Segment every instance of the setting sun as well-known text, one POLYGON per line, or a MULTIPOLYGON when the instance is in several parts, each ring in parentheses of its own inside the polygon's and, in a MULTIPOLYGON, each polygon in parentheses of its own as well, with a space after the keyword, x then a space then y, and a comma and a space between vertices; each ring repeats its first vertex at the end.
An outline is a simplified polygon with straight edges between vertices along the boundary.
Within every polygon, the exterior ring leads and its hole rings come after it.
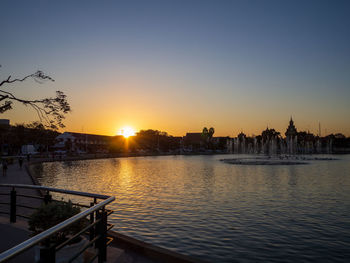
POLYGON ((128 126, 124 127, 121 130, 120 134, 124 136, 126 138, 131 137, 129 136, 134 136, 135 134, 135 130, 132 128, 128 126))

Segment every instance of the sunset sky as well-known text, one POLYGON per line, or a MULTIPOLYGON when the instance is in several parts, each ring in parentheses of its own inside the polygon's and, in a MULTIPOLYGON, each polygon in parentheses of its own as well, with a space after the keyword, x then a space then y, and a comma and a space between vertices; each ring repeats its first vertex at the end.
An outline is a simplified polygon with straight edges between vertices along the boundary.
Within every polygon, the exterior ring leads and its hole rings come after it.
MULTIPOLYGON (((340 132, 350 136, 350 1, 132 1, 5 1, 0 2, 1 13, 0 20, 0 81, 9 75, 20 77, 41 69, 55 79, 54 83, 39 84, 32 80, 20 85, 6 86, 9 90, 22 97, 36 98, 53 95, 56 89, 66 93, 73 110, 67 117, 65 129, 61 130, 112 135, 117 134, 123 126, 130 126, 137 130, 150 128, 165 131, 172 135, 183 135, 187 132, 199 132, 204 126, 216 128, 215 136, 234 136, 242 130, 249 135, 259 133, 268 126, 284 133, 292 115, 298 130, 309 130, 316 134, 321 122, 322 134, 340 132)), ((16 104, 15 109, 4 114, 0 118, 9 118, 12 124, 38 120, 35 111, 16 104)))

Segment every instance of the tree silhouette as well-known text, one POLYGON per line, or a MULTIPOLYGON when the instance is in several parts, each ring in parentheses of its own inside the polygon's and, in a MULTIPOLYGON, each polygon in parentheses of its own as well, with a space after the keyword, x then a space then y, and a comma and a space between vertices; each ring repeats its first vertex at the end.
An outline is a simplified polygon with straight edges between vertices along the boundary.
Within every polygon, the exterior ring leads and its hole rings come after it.
POLYGON ((18 82, 23 82, 30 78, 34 79, 36 82, 41 83, 45 81, 55 81, 51 77, 45 74, 41 70, 34 73, 26 76, 22 78, 16 78, 14 79, 9 76, 5 79, 0 82, 0 113, 3 113, 13 108, 13 102, 18 102, 24 105, 32 107, 36 112, 40 120, 47 128, 56 129, 59 127, 63 128, 64 127, 63 121, 67 113, 71 111, 71 109, 66 96, 62 91, 56 91, 56 97, 51 97, 39 99, 27 99, 18 97, 13 93, 8 91, 2 87, 8 84, 12 84, 18 82))
POLYGON ((201 137, 202 136, 203 137, 205 141, 207 141, 208 135, 208 131, 207 127, 204 127, 202 131, 201 137))
POLYGON ((211 140, 213 136, 213 135, 215 132, 214 128, 212 127, 208 129, 207 127, 204 127, 202 131, 202 134, 201 134, 204 139, 206 143, 208 148, 209 148, 210 144, 211 144, 211 140))
POLYGON ((276 138, 274 139, 280 138, 280 132, 278 132, 274 129, 270 129, 268 128, 262 132, 261 136, 264 141, 268 141, 274 138, 276 138))
POLYGON ((209 142, 213 136, 213 135, 215 132, 214 128, 212 126, 210 129, 209 127, 208 134, 209 142))

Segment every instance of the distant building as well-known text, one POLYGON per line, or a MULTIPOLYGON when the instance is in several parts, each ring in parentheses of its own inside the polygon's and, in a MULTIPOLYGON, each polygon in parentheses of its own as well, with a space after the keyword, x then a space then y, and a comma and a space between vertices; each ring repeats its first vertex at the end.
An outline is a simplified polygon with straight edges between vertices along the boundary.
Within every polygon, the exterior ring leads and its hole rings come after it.
POLYGON ((204 147, 205 143, 205 142, 203 138, 202 133, 186 133, 186 136, 183 137, 183 140, 184 148, 193 151, 198 150, 204 147))
POLYGON ((291 117, 288 128, 287 129, 285 133, 287 146, 287 153, 292 154, 298 153, 297 152, 297 130, 294 124, 292 117, 291 117))
POLYGON ((56 137, 57 142, 54 147, 57 150, 64 150, 70 152, 107 152, 112 141, 116 137, 122 137, 120 136, 112 136, 98 135, 81 133, 69 132, 65 132, 56 137))
POLYGON ((297 135, 297 130, 294 124, 292 117, 291 117, 288 128, 287 129, 285 133, 285 136, 288 137, 293 137, 297 135))
POLYGON ((8 119, 0 119, 0 126, 10 126, 10 120, 8 119))
POLYGON ((38 152, 34 146, 35 145, 22 145, 21 149, 21 153, 24 154, 37 154, 38 152))
POLYGON ((337 133, 334 135, 335 139, 345 139, 346 137, 346 136, 340 133, 337 133))
POLYGON ((217 151, 225 152, 225 153, 229 152, 229 149, 230 141, 229 137, 214 137, 212 138, 213 148, 217 151))

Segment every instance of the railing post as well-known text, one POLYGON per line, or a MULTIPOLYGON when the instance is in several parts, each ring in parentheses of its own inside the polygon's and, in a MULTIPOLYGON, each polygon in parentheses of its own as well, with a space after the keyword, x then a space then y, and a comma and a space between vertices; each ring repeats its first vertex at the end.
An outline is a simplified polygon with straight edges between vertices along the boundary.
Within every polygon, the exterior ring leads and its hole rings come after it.
MULTIPOLYGON (((91 227, 89 231, 90 233, 89 237, 90 241, 95 237, 95 226, 91 227)), ((90 224, 94 223, 94 216, 95 212, 92 212, 90 215, 90 224)), ((90 205, 90 207, 94 206, 94 203, 91 202, 90 205)))
POLYGON ((47 204, 52 201, 52 197, 49 193, 49 192, 48 190, 44 196, 44 203, 47 204))
POLYGON ((16 192, 15 188, 12 188, 12 189, 10 193, 10 221, 11 223, 15 223, 16 221, 16 192))
POLYGON ((39 263, 55 263, 56 258, 55 253, 55 247, 48 244, 46 246, 41 248, 40 251, 40 258, 39 263))
POLYGON ((97 220, 100 219, 102 220, 97 224, 96 234, 99 235, 100 235, 100 237, 97 241, 97 246, 99 253, 98 259, 98 263, 102 263, 106 261, 107 257, 107 213, 104 207, 103 207, 101 211, 97 212, 97 220))

